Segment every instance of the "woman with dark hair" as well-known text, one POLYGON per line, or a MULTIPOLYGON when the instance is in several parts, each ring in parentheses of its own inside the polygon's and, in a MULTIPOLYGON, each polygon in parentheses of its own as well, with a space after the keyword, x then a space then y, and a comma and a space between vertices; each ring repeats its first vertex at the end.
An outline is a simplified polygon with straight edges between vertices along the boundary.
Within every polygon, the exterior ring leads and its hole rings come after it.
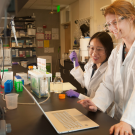
POLYGON ((90 58, 87 64, 84 66, 85 72, 83 72, 79 65, 76 53, 74 51, 70 54, 70 58, 72 62, 75 57, 75 65, 76 67, 72 69, 70 73, 73 75, 76 80, 80 83, 83 88, 85 87, 87 90, 87 96, 84 95, 79 93, 72 90, 70 90, 66 92, 67 96, 72 97, 77 97, 80 99, 84 99, 89 97, 92 98, 95 96, 95 93, 99 85, 102 81, 103 76, 107 68, 108 63, 107 62, 108 59, 110 55, 113 48, 113 42, 111 37, 108 33, 104 32, 97 32, 91 37, 88 48, 89 48, 89 52, 90 58))
POLYGON ((114 118, 120 121, 120 122, 114 125, 110 128, 110 134, 119 135, 117 134, 124 135, 133 135, 132 133, 132 129, 134 129, 135 131, 135 9, 133 5, 129 2, 124 0, 115 0, 111 5, 106 8, 104 16, 105 16, 106 20, 106 27, 108 27, 109 31, 114 34, 114 36, 118 39, 122 39, 122 40, 121 44, 116 47, 112 52, 109 58, 108 63, 108 67, 105 74, 103 81, 100 85, 93 99, 92 100, 88 99, 81 100, 77 103, 79 103, 88 110, 91 111, 96 112, 98 108, 104 112, 105 112, 109 105, 113 102, 115 103, 115 111, 114 118))

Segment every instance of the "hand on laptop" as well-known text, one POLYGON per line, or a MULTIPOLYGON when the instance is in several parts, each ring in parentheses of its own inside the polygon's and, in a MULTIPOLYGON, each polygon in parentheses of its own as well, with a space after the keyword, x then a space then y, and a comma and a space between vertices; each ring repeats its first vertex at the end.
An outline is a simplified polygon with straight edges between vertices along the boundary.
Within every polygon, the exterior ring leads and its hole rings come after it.
POLYGON ((81 100, 77 101, 77 103, 81 104, 83 107, 89 111, 96 112, 97 110, 97 108, 95 104, 89 99, 83 99, 85 100, 81 100))

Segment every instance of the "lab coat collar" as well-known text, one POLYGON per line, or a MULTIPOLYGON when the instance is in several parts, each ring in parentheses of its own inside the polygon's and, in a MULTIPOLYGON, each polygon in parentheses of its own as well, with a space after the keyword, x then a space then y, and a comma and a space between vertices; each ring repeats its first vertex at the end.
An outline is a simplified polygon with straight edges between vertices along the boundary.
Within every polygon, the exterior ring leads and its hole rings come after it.
POLYGON ((84 67, 85 70, 89 70, 87 69, 92 68, 93 64, 94 64, 90 58, 89 61, 87 63, 84 67))
MULTIPOLYGON (((120 58, 122 63, 122 53, 124 42, 122 40, 122 42, 119 47, 119 44, 117 50, 118 48, 118 54, 117 55, 119 56, 119 60, 120 58)), ((135 47, 135 41, 134 41, 130 49, 130 50, 135 47)))
POLYGON ((100 66, 98 70, 99 70, 101 74, 107 69, 108 61, 105 62, 100 66))
MULTIPOLYGON (((98 72, 99 70, 101 74, 102 73, 106 70, 108 63, 108 61, 105 62, 99 67, 98 72)), ((90 68, 92 68, 93 64, 94 64, 90 58, 88 62, 84 67, 86 71, 87 70, 90 68)))

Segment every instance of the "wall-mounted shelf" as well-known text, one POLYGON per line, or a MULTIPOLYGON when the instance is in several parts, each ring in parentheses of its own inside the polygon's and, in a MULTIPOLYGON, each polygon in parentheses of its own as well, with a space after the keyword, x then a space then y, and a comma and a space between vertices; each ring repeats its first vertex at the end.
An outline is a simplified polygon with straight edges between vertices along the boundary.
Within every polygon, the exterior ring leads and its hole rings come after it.
MULTIPOLYGON (((19 36, 21 37, 16 37, 19 38, 35 38, 35 36, 19 36)), ((12 37, 10 38, 15 38, 13 37, 12 37)))
POLYGON ((32 56, 30 57, 11 57, 16 59, 19 58, 25 58, 23 59, 28 58, 33 58, 38 56, 32 56))
POLYGON ((32 22, 36 20, 34 19, 14 19, 14 21, 21 22, 32 22))
POLYGON ((27 47, 23 48, 19 47, 12 47, 12 49, 28 49, 37 48, 35 47, 27 47))

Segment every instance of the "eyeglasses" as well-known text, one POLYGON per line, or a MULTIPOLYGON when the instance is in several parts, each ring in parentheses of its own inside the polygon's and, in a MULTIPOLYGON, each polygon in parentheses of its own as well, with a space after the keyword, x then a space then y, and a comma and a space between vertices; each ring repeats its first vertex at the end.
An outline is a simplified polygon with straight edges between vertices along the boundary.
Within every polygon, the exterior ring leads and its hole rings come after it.
POLYGON ((112 25, 113 26, 116 27, 118 23, 125 19, 127 17, 124 17, 120 16, 116 21, 116 19, 112 21, 108 22, 105 23, 105 27, 106 29, 110 29, 112 25))
POLYGON ((104 55, 105 53, 105 48, 103 47, 95 47, 92 45, 91 45, 87 46, 87 47, 90 54, 93 54, 94 50, 97 54, 101 55, 104 55))

